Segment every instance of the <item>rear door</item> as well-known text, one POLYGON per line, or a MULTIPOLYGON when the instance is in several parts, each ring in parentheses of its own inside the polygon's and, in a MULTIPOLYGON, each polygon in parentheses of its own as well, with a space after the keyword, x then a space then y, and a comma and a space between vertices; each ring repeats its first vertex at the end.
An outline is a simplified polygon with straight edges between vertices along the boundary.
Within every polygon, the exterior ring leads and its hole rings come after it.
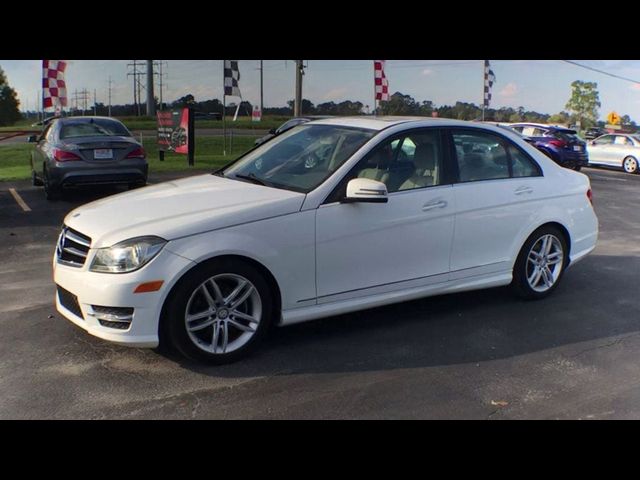
POLYGON ((452 246, 450 280, 472 276, 511 270, 511 263, 516 240, 522 237, 522 233, 530 223, 538 208, 538 201, 546 195, 541 169, 532 158, 508 139, 486 130, 461 128, 451 130, 451 138, 455 146, 459 180, 453 187, 456 206, 455 228, 452 246))

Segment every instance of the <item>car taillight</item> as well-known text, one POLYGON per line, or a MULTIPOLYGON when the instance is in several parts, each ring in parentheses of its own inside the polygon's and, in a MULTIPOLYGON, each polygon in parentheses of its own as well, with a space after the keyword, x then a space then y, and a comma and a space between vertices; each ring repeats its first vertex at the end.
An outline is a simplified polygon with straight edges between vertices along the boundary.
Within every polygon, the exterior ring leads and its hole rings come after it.
POLYGON ((126 157, 127 158, 144 158, 146 157, 146 153, 144 149, 142 147, 138 147, 129 153, 126 157))
POLYGON ((587 197, 592 205, 593 205, 593 197, 592 190, 589 188, 587 191, 587 197))
POLYGON ((58 162, 77 161, 83 160, 79 157, 79 156, 71 152, 66 151, 58 149, 54 149, 53 155, 55 160, 58 162))
POLYGON ((554 139, 547 142, 550 144, 560 148, 563 148, 567 146, 567 144, 565 141, 558 139, 554 139))

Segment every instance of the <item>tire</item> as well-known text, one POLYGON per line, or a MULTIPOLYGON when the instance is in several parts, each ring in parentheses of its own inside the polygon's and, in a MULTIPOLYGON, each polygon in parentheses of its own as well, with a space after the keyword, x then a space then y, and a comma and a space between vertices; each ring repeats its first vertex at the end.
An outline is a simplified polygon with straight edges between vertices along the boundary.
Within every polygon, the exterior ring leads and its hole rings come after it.
POLYGON ((179 352, 194 361, 218 365, 234 362, 246 356, 256 348, 266 335, 273 318, 273 309, 272 292, 266 280, 254 267, 240 260, 224 259, 215 259, 202 264, 186 274, 178 283, 168 298, 161 328, 168 334, 168 339, 179 352), (226 304, 221 300, 231 297, 236 290, 238 294, 226 304), (195 317, 187 320, 188 316, 195 317), (191 331, 186 327, 188 323, 191 331))
POLYGON ((567 240, 562 232, 558 228, 551 226, 542 226, 534 232, 525 242, 516 260, 513 271, 513 279, 511 285, 516 295, 524 299, 533 300, 545 298, 556 289, 561 280, 568 262, 568 249, 567 240), (540 258, 538 253, 544 245, 545 238, 552 242, 549 253, 540 258), (546 272, 541 270, 539 265, 546 265, 546 272), (552 258, 547 259, 547 255, 552 258), (557 255, 558 250, 561 254, 557 255))
POLYGON ((45 194, 47 200, 59 200, 62 196, 62 188, 56 184, 52 185, 49 179, 47 170, 44 170, 44 175, 43 182, 45 194))
POLYGON ((577 165, 575 166, 574 166, 573 170, 579 172, 580 172, 582 167, 581 165, 577 165))
POLYGON ((638 161, 633 157, 629 156, 624 159, 622 163, 623 168, 626 173, 635 174, 633 173, 638 173, 638 161))
POLYGON ((35 186, 43 186, 44 184, 42 180, 42 179, 39 178, 34 170, 33 169, 31 175, 32 181, 32 185, 35 186))

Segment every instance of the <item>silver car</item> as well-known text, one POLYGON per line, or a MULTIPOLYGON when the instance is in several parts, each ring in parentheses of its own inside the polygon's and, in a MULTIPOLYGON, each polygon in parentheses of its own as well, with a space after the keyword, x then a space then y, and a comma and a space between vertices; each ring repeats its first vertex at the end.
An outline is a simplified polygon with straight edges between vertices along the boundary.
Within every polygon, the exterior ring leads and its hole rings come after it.
POLYGON ((589 160, 589 164, 623 168, 626 173, 638 173, 640 157, 640 136, 629 134, 605 134, 588 143, 587 148, 589 160))
POLYGON ((41 135, 29 137, 27 141, 37 144, 31 155, 32 180, 34 185, 44 185, 46 195, 48 199, 56 199, 62 196, 63 189, 88 185, 105 184, 125 184, 132 187, 146 185, 148 169, 145 151, 140 143, 134 139, 130 131, 118 120, 106 117, 62 117, 50 121, 46 125, 41 135))

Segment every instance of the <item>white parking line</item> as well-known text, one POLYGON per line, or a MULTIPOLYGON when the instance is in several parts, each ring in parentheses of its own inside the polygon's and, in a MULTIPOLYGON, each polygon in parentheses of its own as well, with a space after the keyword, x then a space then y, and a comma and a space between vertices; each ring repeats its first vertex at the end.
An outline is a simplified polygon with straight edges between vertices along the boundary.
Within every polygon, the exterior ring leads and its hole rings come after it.
POLYGON ((31 211, 31 209, 17 192, 14 188, 10 188, 9 190, 11 194, 20 207, 24 210, 23 211, 27 212, 31 211))

